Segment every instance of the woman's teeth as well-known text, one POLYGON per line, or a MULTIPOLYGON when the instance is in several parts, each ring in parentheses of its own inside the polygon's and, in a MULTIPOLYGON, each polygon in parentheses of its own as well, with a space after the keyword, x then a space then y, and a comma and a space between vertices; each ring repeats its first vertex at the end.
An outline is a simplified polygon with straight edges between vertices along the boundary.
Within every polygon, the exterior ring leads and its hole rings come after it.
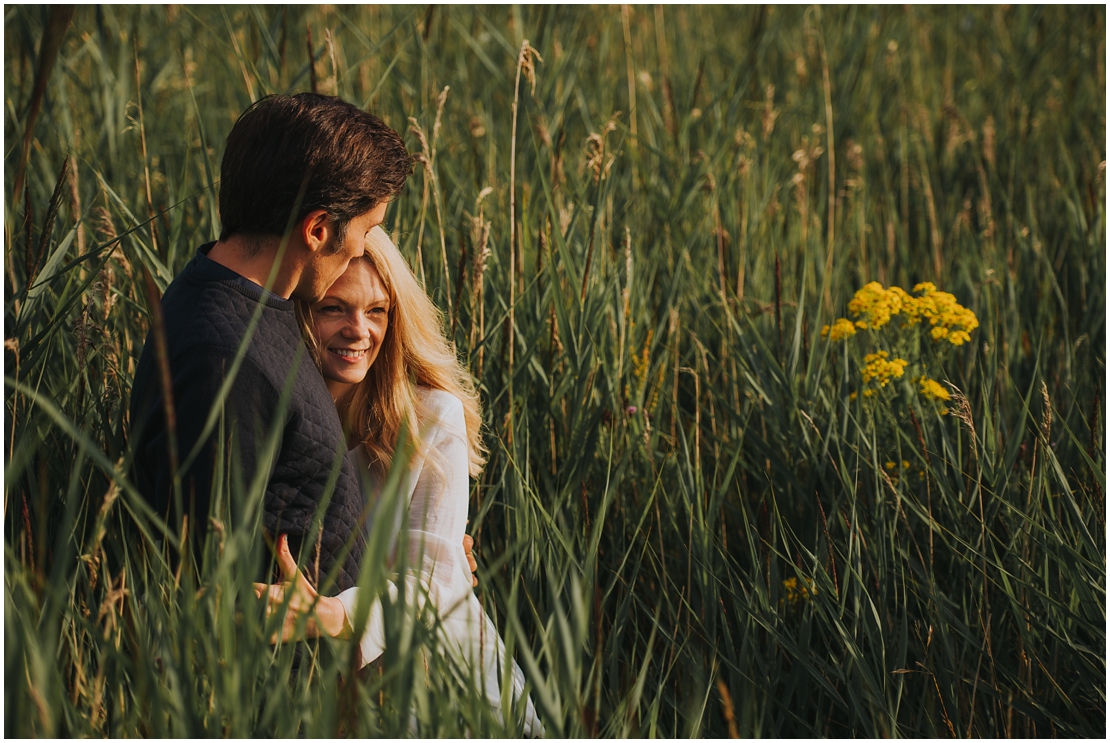
POLYGON ((331 352, 341 357, 351 360, 355 360, 363 358, 367 350, 334 349, 327 349, 331 352))

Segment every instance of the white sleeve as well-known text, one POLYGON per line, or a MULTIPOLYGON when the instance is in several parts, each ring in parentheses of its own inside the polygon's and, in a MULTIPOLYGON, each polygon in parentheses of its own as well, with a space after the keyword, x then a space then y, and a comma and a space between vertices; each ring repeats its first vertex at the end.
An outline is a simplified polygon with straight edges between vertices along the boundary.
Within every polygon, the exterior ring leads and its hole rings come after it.
MULTIPOLYGON (((464 412, 461 402, 451 394, 437 390, 423 390, 421 423, 425 455, 413 460, 408 482, 414 484, 409 504, 405 538, 408 545, 409 569, 418 575, 437 611, 443 615, 463 605, 472 594, 471 576, 462 543, 466 525, 469 501, 469 461, 464 412)), ((364 632, 359 641, 363 664, 370 663, 382 654, 384 647, 384 623, 381 602, 375 596, 364 632)), ((355 586, 336 596, 343 604, 348 625, 354 628, 359 589, 355 586)), ((421 592, 408 585, 406 600, 422 602, 421 592)), ((390 581, 387 586, 393 600, 397 597, 397 586, 390 581)))
MULTIPOLYGON (((384 624, 382 606, 379 598, 375 596, 365 628, 359 641, 362 663, 365 665, 377 659, 384 652, 384 624)), ((359 587, 352 587, 340 593, 337 597, 343 605, 347 625, 353 628, 355 625, 356 611, 359 592, 359 587)), ((387 587, 392 599, 396 599, 397 592, 396 587, 392 582, 388 582, 387 587)))
POLYGON ((426 455, 412 474, 415 484, 411 498, 407 524, 410 566, 420 566, 421 578, 428 583, 429 596, 441 614, 449 612, 472 593, 471 575, 462 542, 465 532, 469 503, 469 460, 464 410, 461 401, 451 394, 438 390, 427 390, 423 396, 424 409, 421 423, 422 433, 425 437, 426 455))

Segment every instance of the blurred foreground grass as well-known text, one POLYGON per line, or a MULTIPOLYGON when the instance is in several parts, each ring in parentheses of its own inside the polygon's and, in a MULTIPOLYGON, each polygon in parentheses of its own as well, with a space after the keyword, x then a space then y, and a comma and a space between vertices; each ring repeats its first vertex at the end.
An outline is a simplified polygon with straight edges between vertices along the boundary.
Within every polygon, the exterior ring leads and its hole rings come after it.
MULTIPOLYGON (((173 572, 154 546, 160 530, 126 480, 129 386, 149 321, 146 270, 159 292, 217 227, 215 191, 222 141, 239 113, 262 94, 317 89, 368 107, 397 129, 423 161, 387 217, 387 226, 447 317, 458 350, 482 384, 492 458, 473 492, 472 524, 482 563, 480 593, 526 673, 550 736, 1101 736, 1105 734, 1105 67, 1105 8, 501 7, 79 7, 70 26, 56 7, 5 6, 5 735, 298 735, 514 732, 486 711, 474 686, 420 652, 432 639, 391 606, 393 641, 382 672, 353 676, 345 643, 272 649, 246 579, 259 536, 247 526, 212 542, 199 574, 173 572), (961 347, 920 346, 918 362, 952 395, 943 408, 924 398, 908 372, 872 396, 860 395, 863 358, 883 337, 821 338, 868 281, 906 288, 928 280, 975 313, 980 326, 961 347)), ((373 590, 386 576, 372 553, 362 582, 373 590)))

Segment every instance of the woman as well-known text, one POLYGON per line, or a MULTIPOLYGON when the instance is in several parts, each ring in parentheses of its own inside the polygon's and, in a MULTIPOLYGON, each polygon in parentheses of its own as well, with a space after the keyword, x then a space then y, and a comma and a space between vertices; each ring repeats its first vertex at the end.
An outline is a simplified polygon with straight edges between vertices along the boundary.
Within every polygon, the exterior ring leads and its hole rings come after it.
MULTIPOLYGON (((310 346, 335 401, 373 499, 381 493, 403 432, 412 455, 400 487, 409 504, 404 524, 409 564, 414 572, 406 581, 437 610, 441 641, 454 659, 474 669, 495 709, 500 709, 500 659, 505 655, 504 644, 472 591, 470 559, 463 542, 469 498, 468 476, 478 476, 485 461, 479 401, 470 374, 459 364, 444 334, 439 314, 384 231, 376 227, 367 240, 365 257, 355 260, 321 300, 300 313, 310 346)), ((293 588, 284 630, 288 637, 298 614, 314 610, 307 632, 340 637, 351 635, 359 588, 349 589, 335 598, 319 597, 298 571, 284 538, 278 539, 277 560, 288 582, 268 588, 272 608, 284 602, 287 589, 293 588)), ((374 660, 383 653, 384 633, 381 604, 375 600, 359 645, 364 664, 374 660)), ((531 701, 525 696, 524 734, 543 735, 531 701)), ((524 679, 518 665, 512 662, 513 700, 522 700, 524 679)), ((378 512, 377 517, 394 521, 391 532, 394 546, 403 524, 399 510, 394 518, 378 512)))

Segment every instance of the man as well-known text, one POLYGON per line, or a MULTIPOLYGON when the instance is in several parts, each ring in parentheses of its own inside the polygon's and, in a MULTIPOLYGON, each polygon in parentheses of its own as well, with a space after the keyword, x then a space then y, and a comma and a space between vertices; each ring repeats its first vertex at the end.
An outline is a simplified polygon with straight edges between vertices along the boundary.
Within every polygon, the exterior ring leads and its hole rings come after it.
POLYGON ((257 478, 266 483, 261 505, 263 529, 275 538, 284 533, 305 571, 326 596, 354 586, 365 545, 361 524, 364 500, 357 474, 345 455, 345 435, 323 380, 304 349, 292 299, 316 301, 362 251, 366 234, 383 220, 387 202, 399 192, 411 170, 411 159, 398 135, 377 118, 339 99, 312 94, 265 97, 242 114, 229 134, 222 163, 219 207, 222 230, 218 242, 206 244, 168 287, 163 298, 165 361, 159 361, 157 327, 152 327, 135 374, 131 405, 136 479, 139 489, 172 528, 187 530, 197 546, 207 527, 211 506, 240 520, 245 504, 240 498, 257 478), (209 413, 220 405, 219 391, 228 377, 232 379, 217 425, 209 424, 209 413), (326 503, 318 536, 313 544, 304 544, 322 504, 326 503), (334 585, 319 585, 335 569, 334 585))

